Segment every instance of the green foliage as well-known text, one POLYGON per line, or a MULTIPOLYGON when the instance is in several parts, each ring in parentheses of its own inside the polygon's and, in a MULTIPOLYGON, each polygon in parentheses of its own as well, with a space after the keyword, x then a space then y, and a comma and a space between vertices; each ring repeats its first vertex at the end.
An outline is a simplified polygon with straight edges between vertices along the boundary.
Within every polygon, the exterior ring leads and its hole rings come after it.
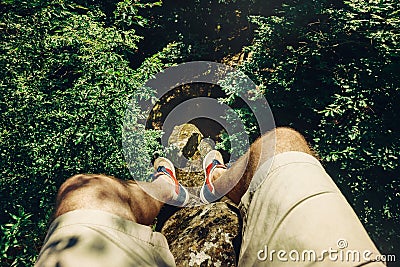
POLYGON ((237 108, 233 110, 228 110, 224 118, 231 126, 231 131, 235 132, 228 134, 228 132, 224 131, 221 134, 221 141, 216 143, 216 148, 224 150, 232 155, 234 158, 245 154, 254 139, 253 134, 258 130, 253 113, 249 109, 242 107, 244 108, 237 108))
POLYGON ((164 0, 162 7, 143 11, 144 16, 155 18, 150 24, 149 28, 142 29, 141 33, 148 37, 140 46, 144 53, 148 53, 172 41, 180 41, 184 43, 186 48, 186 60, 213 60, 223 58, 229 54, 239 52, 243 45, 251 39, 252 32, 246 17, 253 12, 270 13, 274 4, 270 1, 258 0, 229 0, 207 1, 200 0, 188 1, 164 0))
POLYGON ((104 173, 126 179, 130 178, 124 159, 121 146, 121 129, 125 106, 129 98, 145 80, 167 66, 169 61, 177 54, 178 44, 172 44, 142 62, 139 68, 132 69, 126 55, 135 53, 140 38, 135 32, 135 27, 146 24, 146 20, 138 15, 137 9, 154 5, 128 1, 120 2, 110 18, 96 6, 82 6, 72 1, 2 1, 1 7, 3 11, 0 20, 3 40, 0 47, 0 60, 2 67, 0 75, 0 151, 1 155, 0 202, 4 209, 0 212, 3 240, 1 250, 3 266, 26 266, 33 262, 46 232, 47 223, 51 215, 57 188, 67 178, 78 173, 104 173))
POLYGON ((288 2, 276 11, 276 15, 267 17, 257 16, 251 17, 251 21, 257 25, 256 36, 252 45, 245 49, 250 58, 242 64, 241 69, 258 83, 272 107, 278 125, 290 125, 306 133, 313 146, 353 206, 375 241, 384 252, 394 252, 399 240, 399 218, 400 189, 399 174, 400 140, 398 120, 400 97, 400 75, 399 71, 400 43, 398 30, 400 26, 399 13, 400 3, 391 1, 349 1, 342 4, 332 1, 303 1, 288 2))
MULTIPOLYGON (((239 68, 258 84, 255 94, 263 93, 269 101, 278 125, 290 125, 305 133, 383 253, 393 253, 399 245, 400 185, 399 179, 400 135, 398 120, 400 97, 400 67, 399 2, 386 0, 324 1, 295 0, 286 2, 270 16, 273 4, 255 0, 190 1, 176 5, 176 1, 166 1, 161 8, 159 2, 126 0, 122 1, 62 0, 42 1, 0 0, 0 26, 2 41, 0 45, 0 167, 1 173, 0 182, 1 266, 28 266, 34 262, 46 233, 57 189, 66 178, 78 173, 104 173, 124 179, 130 179, 129 169, 135 168, 125 161, 122 151, 122 128, 126 104, 132 96, 150 98, 151 92, 137 89, 156 73, 177 62, 193 59, 221 58, 239 50, 238 46, 255 34, 252 44, 244 49, 248 57, 239 68), (247 14, 260 14, 251 17, 248 25, 247 14)), ((160 131, 145 131, 140 139, 129 139, 143 158, 137 158, 136 162, 144 162, 159 145, 160 131), (135 142, 144 139, 144 144, 135 142)), ((245 129, 253 140, 257 135, 257 126, 251 113, 236 100, 236 88, 224 86, 228 97, 225 101, 237 108, 237 115, 246 121, 245 129)), ((223 135, 220 146, 228 148, 233 143, 240 143, 243 137, 223 135)), ((131 110, 129 114, 136 120, 141 116, 138 110, 131 110)))
POLYGON ((40 227, 32 222, 32 214, 25 213, 24 208, 17 205, 18 213, 14 214, 9 214, 11 218, 10 222, 0 226, 0 229, 2 233, 0 247, 2 261, 11 263, 9 266, 32 266, 34 263, 34 258, 26 257, 14 257, 14 255, 33 255, 37 254, 38 245, 42 242, 37 237, 33 237, 31 231, 41 231, 40 227))

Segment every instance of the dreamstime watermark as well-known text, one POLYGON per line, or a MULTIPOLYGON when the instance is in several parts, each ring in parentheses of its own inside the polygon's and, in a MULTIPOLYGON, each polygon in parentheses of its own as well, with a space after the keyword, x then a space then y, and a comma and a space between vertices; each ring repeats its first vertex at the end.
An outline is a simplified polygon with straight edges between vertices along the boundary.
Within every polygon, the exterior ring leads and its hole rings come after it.
POLYGON ((260 261, 267 261, 274 262, 272 261, 289 262, 323 262, 323 261, 360 263, 361 262, 396 262, 396 257, 394 254, 390 255, 375 254, 369 250, 362 250, 364 251, 348 249, 348 241, 345 239, 338 239, 336 248, 330 247, 318 252, 312 249, 299 251, 294 249, 289 251, 284 249, 279 250, 269 249, 267 245, 262 249, 257 252, 257 259, 260 261))

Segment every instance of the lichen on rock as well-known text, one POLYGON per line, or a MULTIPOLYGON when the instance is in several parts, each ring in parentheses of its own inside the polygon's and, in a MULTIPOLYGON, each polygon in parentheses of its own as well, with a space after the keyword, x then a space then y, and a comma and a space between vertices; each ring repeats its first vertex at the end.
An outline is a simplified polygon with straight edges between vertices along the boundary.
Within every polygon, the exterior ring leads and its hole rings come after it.
POLYGON ((181 209, 168 219, 161 231, 165 236, 169 244, 170 249, 176 260, 177 266, 215 266, 215 264, 222 266, 236 266, 236 254, 238 249, 235 245, 234 239, 240 237, 240 219, 237 212, 228 204, 224 202, 217 202, 207 205, 181 209))

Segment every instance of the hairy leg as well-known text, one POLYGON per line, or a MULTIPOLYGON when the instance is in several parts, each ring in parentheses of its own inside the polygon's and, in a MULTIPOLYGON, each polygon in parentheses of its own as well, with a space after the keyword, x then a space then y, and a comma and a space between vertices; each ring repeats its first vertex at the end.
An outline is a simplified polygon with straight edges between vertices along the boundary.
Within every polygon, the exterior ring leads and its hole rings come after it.
POLYGON ((231 184, 238 181, 234 187, 226 194, 234 203, 238 204, 241 198, 247 190, 251 181, 253 176, 260 166, 275 155, 285 152, 292 151, 298 151, 314 155, 303 136, 292 128, 280 127, 269 132, 258 139, 252 144, 246 154, 233 164, 231 168, 227 169, 218 168, 214 170, 212 179, 217 192, 226 192, 231 188, 231 184))
POLYGON ((145 225, 151 224, 159 212, 165 201, 169 200, 172 196, 169 184, 161 176, 151 183, 128 181, 123 181, 110 176, 87 174, 76 175, 66 180, 60 188, 57 197, 57 201, 55 218, 67 212, 79 209, 90 209, 99 210, 112 213, 126 219, 145 225), (155 198, 146 193, 150 192, 155 198), (146 192, 141 188, 145 188, 146 192))

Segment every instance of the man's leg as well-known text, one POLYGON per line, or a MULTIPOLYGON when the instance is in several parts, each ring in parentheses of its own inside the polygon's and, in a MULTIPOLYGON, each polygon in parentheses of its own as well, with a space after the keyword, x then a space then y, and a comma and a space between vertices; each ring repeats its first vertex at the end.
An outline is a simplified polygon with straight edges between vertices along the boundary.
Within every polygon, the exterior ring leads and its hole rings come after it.
POLYGON ((123 218, 145 225, 151 224, 159 212, 164 203, 170 199, 172 194, 170 184, 166 182, 166 178, 161 176, 158 179, 151 183, 128 181, 123 181, 110 176, 100 175, 86 175, 82 174, 71 177, 60 187, 57 197, 57 202, 55 218, 67 212, 80 209, 89 209, 100 210, 112 213, 123 218), (150 190, 153 194, 158 196, 155 198, 151 197, 148 193, 150 190))
MULTIPOLYGON (((235 187, 227 194, 235 203, 240 203, 244 222, 243 239, 239 261, 239 265, 246 266, 260 265, 277 266, 283 265, 288 266, 356 266, 367 262, 379 253, 354 212, 339 190, 315 157, 305 140, 298 132, 288 128, 278 128, 259 139, 251 145, 250 150, 229 169, 218 168, 214 170, 213 175, 215 190, 223 192, 235 181, 239 180, 235 187)), ((383 263, 369 263, 368 266, 383 266, 383 263)))
POLYGON ((252 144, 246 154, 241 157, 229 169, 217 168, 214 170, 212 180, 214 182, 216 190, 223 192, 229 191, 227 195, 234 203, 239 204, 241 198, 247 190, 254 175, 261 166, 275 155, 285 152, 292 151, 297 151, 313 155, 314 154, 301 134, 290 128, 281 127, 269 132, 258 139, 252 144), (229 190, 235 181, 238 181, 233 189, 229 190))
POLYGON ((162 207, 163 203, 171 199, 173 187, 168 181, 168 177, 161 175, 152 183, 125 181, 103 175, 77 175, 70 178, 60 187, 57 197, 57 203, 55 215, 55 219, 50 228, 36 266, 148 266, 152 265, 167 266, 174 266, 174 259, 168 248, 165 238, 159 233, 154 233, 147 225, 152 223, 162 207), (155 199, 145 192, 151 192, 155 199))

